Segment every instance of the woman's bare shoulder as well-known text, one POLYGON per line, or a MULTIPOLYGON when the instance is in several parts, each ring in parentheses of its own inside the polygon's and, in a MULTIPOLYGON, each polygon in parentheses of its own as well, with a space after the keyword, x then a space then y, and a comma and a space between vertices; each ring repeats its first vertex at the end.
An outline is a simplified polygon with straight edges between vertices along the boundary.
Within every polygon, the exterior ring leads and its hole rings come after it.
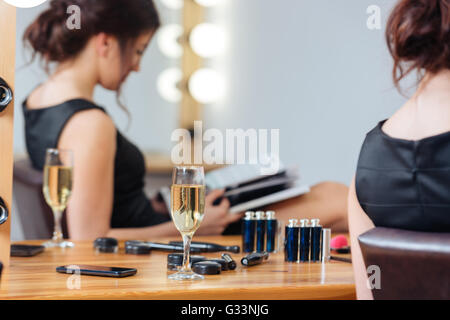
POLYGON ((41 84, 32 91, 27 97, 26 101, 28 109, 44 109, 49 107, 53 107, 64 103, 71 100, 78 99, 83 99, 90 100, 85 96, 78 90, 63 82, 50 83, 50 80, 41 84))
POLYGON ((59 141, 60 146, 77 144, 81 143, 86 145, 91 144, 96 144, 100 148, 115 145, 116 137, 116 128, 112 119, 102 110, 93 108, 91 109, 80 111, 74 114, 67 123, 64 128, 59 141))
POLYGON ((408 139, 411 135, 410 130, 406 127, 410 127, 412 125, 406 125, 411 122, 412 118, 411 111, 411 103, 412 102, 408 101, 389 118, 383 125, 382 130, 387 134, 395 138, 408 139))
POLYGON ((92 130, 99 129, 103 129, 110 130, 115 129, 114 123, 110 116, 105 112, 99 108, 93 108, 89 109, 76 112, 70 119, 67 125, 84 127, 89 130, 89 128, 94 129, 92 130))
POLYGON ((450 107, 437 106, 439 107, 430 106, 427 108, 418 108, 415 100, 413 99, 408 101, 384 123, 382 130, 390 136, 395 138, 409 140, 419 140, 441 134, 450 131, 450 107))

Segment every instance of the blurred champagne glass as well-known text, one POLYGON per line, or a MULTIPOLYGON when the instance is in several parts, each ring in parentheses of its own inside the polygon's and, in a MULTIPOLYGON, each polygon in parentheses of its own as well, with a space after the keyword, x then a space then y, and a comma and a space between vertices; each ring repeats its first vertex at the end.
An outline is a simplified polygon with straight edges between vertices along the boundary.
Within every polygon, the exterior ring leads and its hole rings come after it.
POLYGON ((49 149, 46 152, 46 158, 44 172, 43 194, 47 203, 52 209, 54 216, 54 227, 53 238, 43 244, 46 248, 55 247, 65 248, 74 246, 73 242, 65 241, 64 242, 62 230, 61 221, 63 213, 67 206, 68 201, 72 191, 73 152, 69 150, 49 149))
POLYGON ((195 273, 191 270, 190 261, 190 247, 192 238, 195 232, 199 227, 204 217, 205 201, 205 180, 203 167, 189 166, 180 166, 173 169, 173 183, 171 187, 171 211, 172 219, 176 227, 182 235, 184 246, 184 250, 183 265, 179 272, 169 275, 169 279, 178 280, 193 280, 204 279, 203 276, 195 273))

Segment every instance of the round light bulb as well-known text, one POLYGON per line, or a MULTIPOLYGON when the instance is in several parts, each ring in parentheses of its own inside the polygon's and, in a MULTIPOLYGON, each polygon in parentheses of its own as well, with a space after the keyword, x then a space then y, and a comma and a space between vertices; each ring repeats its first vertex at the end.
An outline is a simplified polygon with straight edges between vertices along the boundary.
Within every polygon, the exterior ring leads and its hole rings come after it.
POLYGON ((162 72, 159 76, 157 82, 157 87, 158 91, 163 98, 168 101, 173 103, 177 103, 181 101, 182 97, 182 93, 176 85, 182 80, 182 71, 178 68, 171 68, 162 72))
POLYGON ((192 48, 195 53, 201 57, 206 58, 210 58, 218 55, 224 52, 225 48, 225 34, 224 29, 216 25, 209 23, 203 23, 196 26, 191 32, 189 37, 189 41, 192 48))
POLYGON ((211 7, 219 4, 223 1, 221 0, 195 0, 195 2, 202 6, 209 7, 211 7))
POLYGON ((167 7, 171 9, 178 10, 182 8, 183 8, 184 4, 184 0, 161 0, 162 3, 167 7))
POLYGON ((183 53, 183 48, 178 41, 179 37, 183 36, 183 27, 177 24, 170 24, 162 27, 158 32, 157 40, 158 46, 162 53, 168 57, 177 59, 181 57, 183 53))
POLYGON ((194 99, 203 104, 207 104, 215 102, 223 98, 225 91, 225 82, 222 76, 216 71, 211 69, 204 68, 196 71, 190 78, 188 84, 189 92, 194 98, 194 99))
POLYGON ((38 6, 47 1, 48 0, 3 0, 7 3, 13 6, 20 8, 30 8, 38 6))

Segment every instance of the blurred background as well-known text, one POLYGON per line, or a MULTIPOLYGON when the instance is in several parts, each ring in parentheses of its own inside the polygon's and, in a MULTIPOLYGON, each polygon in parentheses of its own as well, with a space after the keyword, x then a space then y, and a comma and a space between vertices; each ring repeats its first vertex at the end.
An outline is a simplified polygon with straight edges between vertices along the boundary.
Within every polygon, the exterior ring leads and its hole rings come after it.
MULTIPOLYGON (((165 167, 171 167, 167 160, 175 143, 171 141, 171 134, 177 127, 189 128, 190 120, 203 120, 203 129, 216 128, 225 133, 225 129, 280 129, 280 156, 283 163, 299 165, 303 181, 308 184, 331 180, 349 184, 354 173, 358 155, 365 134, 381 120, 387 118, 405 102, 405 97, 399 94, 392 83, 392 63, 384 39, 385 24, 394 1, 390 0, 194 0, 155 0, 164 25, 156 35, 142 61, 141 72, 130 76, 123 90, 123 100, 131 114, 129 129, 127 116, 117 105, 114 93, 98 88, 95 96, 96 102, 106 108, 122 132, 148 154, 149 168, 148 189, 150 193, 164 182, 165 167), (373 14, 366 11, 373 5, 380 9, 381 29, 369 29, 367 23, 373 14), (152 172, 152 162, 159 167, 152 172)), ((24 49, 21 37, 25 29, 48 4, 44 4, 32 9, 17 9, 17 20, 15 154, 18 159, 26 154, 23 123, 22 101, 46 76, 38 62, 26 66, 30 54, 24 49)), ((12 240, 23 239, 19 218, 13 221, 12 240)))

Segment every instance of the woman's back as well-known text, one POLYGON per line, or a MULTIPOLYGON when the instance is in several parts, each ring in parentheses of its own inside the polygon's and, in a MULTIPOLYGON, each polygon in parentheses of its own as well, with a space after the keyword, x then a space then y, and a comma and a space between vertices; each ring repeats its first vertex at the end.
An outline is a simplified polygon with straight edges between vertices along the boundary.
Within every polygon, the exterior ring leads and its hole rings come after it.
POLYGON ((356 191, 361 207, 376 226, 380 226, 423 231, 450 231, 450 88, 450 72, 443 72, 424 85, 413 98, 390 119, 382 122, 368 134, 361 151, 355 182, 356 191))
MULTIPOLYGON (((25 120, 26 142, 29 155, 34 167, 43 170, 46 148, 65 148, 72 149, 72 145, 76 145, 85 128, 101 128, 101 122, 112 122, 104 109, 85 99, 79 98, 73 98, 52 106, 44 107, 36 107, 38 99, 34 99, 34 104, 30 106, 27 99, 23 104, 23 109, 25 120)), ((114 130, 92 130, 91 140, 99 139, 114 144, 115 153, 111 154, 111 158, 105 159, 104 163, 106 167, 109 162, 113 162, 113 205, 110 225, 115 228, 138 227, 148 226, 167 221, 167 217, 154 214, 153 209, 144 192, 145 161, 139 149, 114 128, 114 130)), ((102 146, 98 146, 87 155, 93 160, 103 153, 102 146)), ((39 104, 48 105, 47 101, 40 99, 39 104)), ((40 96, 35 92, 30 97, 40 96)), ((74 170, 79 171, 76 162, 74 170)), ((75 92, 66 96, 76 96, 75 92)), ((95 177, 91 176, 93 185, 95 177)), ((88 140, 85 144, 89 149, 88 140)), ((64 100, 61 94, 59 99, 64 100)), ((79 159, 76 153, 75 160, 79 159)), ((107 177, 98 177, 102 180, 107 177)))
POLYGON ((388 48, 393 60, 393 80, 397 88, 401 87, 400 82, 407 76, 417 72, 419 87, 413 98, 393 116, 388 121, 382 122, 368 134, 361 151, 355 180, 350 189, 348 201, 348 210, 353 266, 358 299, 373 299, 372 293, 367 285, 368 274, 359 243, 358 236, 377 226, 434 232, 450 232, 450 5, 450 0, 428 1, 398 0, 388 19, 385 36, 388 48))
POLYGON ((407 140, 419 140, 450 131, 450 71, 444 71, 430 79, 425 79, 415 95, 386 122, 383 127, 383 131, 391 137, 407 140))

